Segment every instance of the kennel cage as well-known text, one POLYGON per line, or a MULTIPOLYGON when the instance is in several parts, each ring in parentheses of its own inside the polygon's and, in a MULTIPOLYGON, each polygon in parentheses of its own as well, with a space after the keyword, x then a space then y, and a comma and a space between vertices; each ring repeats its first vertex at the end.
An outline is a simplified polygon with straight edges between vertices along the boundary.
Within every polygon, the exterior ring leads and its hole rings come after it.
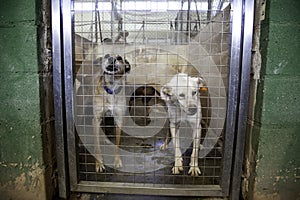
POLYGON ((75 192, 117 193, 136 194, 194 196, 232 196, 237 198, 240 181, 244 134, 245 130, 251 50, 252 28, 243 24, 253 24, 253 1, 195 0, 182 1, 174 0, 155 1, 135 0, 111 1, 85 0, 64 1, 52 0, 53 67, 57 150, 60 196, 66 197, 69 190, 75 192), (195 116, 201 125, 201 144, 199 154, 199 167, 202 173, 198 176, 190 176, 189 169, 193 140, 191 125, 183 119, 178 125, 180 145, 183 161, 183 168, 178 174, 171 173, 174 162, 174 149, 172 136, 167 142, 167 149, 160 148, 170 134, 170 122, 166 103, 161 97, 161 88, 179 73, 183 73, 188 77, 204 79, 204 87, 198 89, 197 99, 200 103, 202 116, 195 116), (131 67, 130 72, 126 74, 125 83, 120 87, 123 92, 119 95, 115 92, 105 92, 103 85, 103 61, 108 54, 120 56, 128 61, 131 67), (101 118, 99 133, 95 136, 95 107, 107 108, 105 101, 116 101, 110 99, 122 99, 125 103, 120 105, 110 104, 110 109, 96 118, 101 118), (96 166, 98 146, 106 169, 100 173, 96 166), (120 154, 123 166, 116 167, 114 161, 116 153, 120 154), (117 147, 116 126, 121 129, 120 143, 117 147), (122 107, 124 111, 121 116, 113 114, 117 107, 122 107), (101 101, 94 100, 101 97, 101 101))

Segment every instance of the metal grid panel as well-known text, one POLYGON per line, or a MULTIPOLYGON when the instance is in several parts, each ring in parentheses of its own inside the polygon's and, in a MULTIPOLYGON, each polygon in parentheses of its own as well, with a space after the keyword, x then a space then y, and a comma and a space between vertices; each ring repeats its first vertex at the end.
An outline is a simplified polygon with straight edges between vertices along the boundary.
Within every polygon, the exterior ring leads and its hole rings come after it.
MULTIPOLYGON (((123 183, 131 189, 147 184, 154 188, 182 186, 186 188, 192 187, 200 189, 209 187, 213 190, 221 184, 221 177, 224 172, 223 165, 224 120, 226 115, 227 66, 230 33, 229 32, 229 9, 221 10, 210 10, 201 8, 188 10, 179 4, 178 10, 170 10, 166 12, 162 10, 138 9, 122 9, 121 5, 113 4, 108 8, 109 2, 99 2, 97 11, 95 1, 75 1, 74 12, 75 55, 76 67, 74 71, 75 78, 74 93, 75 126, 78 138, 77 147, 78 167, 78 181, 89 183, 101 183, 112 184, 123 183), (200 98, 202 114, 201 122, 202 126, 201 145, 199 160, 199 164, 202 174, 198 176, 192 176, 188 174, 192 148, 192 130, 190 125, 184 122, 180 124, 180 137, 183 160, 183 171, 179 174, 172 174, 172 168, 174 164, 174 149, 170 143, 165 151, 160 148, 169 132, 169 125, 166 104, 161 98, 160 89, 170 81, 178 72, 182 72, 191 77, 202 77, 205 81, 206 90, 200 92, 200 98), (120 145, 123 167, 117 169, 114 165, 114 147, 116 143, 115 128, 116 124, 114 118, 104 113, 99 139, 106 171, 99 173, 95 171, 95 155, 96 147, 93 122, 95 102, 93 98, 98 95, 97 90, 99 89, 100 69, 97 59, 102 58, 107 54, 117 54, 127 59, 131 66, 131 70, 127 77, 122 98, 126 99, 126 113, 120 117, 129 121, 122 125, 121 145, 120 145), (124 36, 126 31, 130 34, 125 38, 119 36, 124 36), (87 2, 91 7, 87 10, 87 2)), ((101 98, 111 98, 111 94, 104 94, 101 98)), ((198 7, 206 2, 199 2, 198 7)))

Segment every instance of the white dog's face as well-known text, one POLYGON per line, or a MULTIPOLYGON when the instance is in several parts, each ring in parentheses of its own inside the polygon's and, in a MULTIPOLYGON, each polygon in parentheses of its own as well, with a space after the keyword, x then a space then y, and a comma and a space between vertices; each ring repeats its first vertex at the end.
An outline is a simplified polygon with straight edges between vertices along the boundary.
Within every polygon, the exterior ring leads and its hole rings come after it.
POLYGON ((195 78, 191 77, 186 74, 182 73, 179 73, 170 80, 171 81, 161 88, 161 98, 167 102, 175 104, 179 104, 182 109, 189 115, 193 115, 197 113, 198 111, 199 103, 200 101, 199 94, 200 86, 201 88, 204 84, 204 80, 201 78, 195 78))

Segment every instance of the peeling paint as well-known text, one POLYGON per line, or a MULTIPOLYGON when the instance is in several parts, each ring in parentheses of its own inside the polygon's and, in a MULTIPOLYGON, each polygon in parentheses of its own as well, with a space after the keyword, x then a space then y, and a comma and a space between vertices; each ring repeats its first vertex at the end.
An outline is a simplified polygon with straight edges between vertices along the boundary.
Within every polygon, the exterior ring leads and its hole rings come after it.
POLYGON ((15 180, 9 182, 0 186, 0 192, 1 194, 0 199, 25 200, 42 200, 46 199, 45 193, 44 174, 44 170, 40 167, 38 163, 35 163, 27 173, 23 172, 20 176, 16 177, 15 180))
POLYGON ((284 60, 280 62, 277 67, 274 68, 273 73, 276 74, 276 75, 281 73, 282 70, 283 72, 283 69, 287 66, 288 62, 289 61, 284 60))

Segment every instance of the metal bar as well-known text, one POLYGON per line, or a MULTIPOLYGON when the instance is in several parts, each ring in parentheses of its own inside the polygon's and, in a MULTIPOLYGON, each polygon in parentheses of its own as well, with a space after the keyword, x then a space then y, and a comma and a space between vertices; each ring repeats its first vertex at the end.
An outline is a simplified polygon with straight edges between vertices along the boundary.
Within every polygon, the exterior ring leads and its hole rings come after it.
POLYGON ((208 23, 211 19, 212 11, 212 0, 208 0, 208 4, 207 17, 207 18, 208 23))
POLYGON ((97 10, 98 22, 100 37, 100 42, 103 42, 102 30, 101 25, 101 21, 100 14, 99 10, 97 10))
POLYGON ((53 67, 53 85, 54 101, 55 109, 54 107, 55 121, 55 130, 56 152, 57 162, 58 178, 58 182, 59 196, 63 198, 67 198, 67 193, 68 193, 66 177, 67 177, 66 172, 65 142, 64 144, 64 140, 65 141, 63 117, 63 96, 64 96, 62 88, 63 88, 62 76, 63 74, 62 70, 61 51, 61 26, 60 22, 61 22, 60 0, 52 0, 51 3, 52 37, 52 45, 53 67))
POLYGON ((223 6, 225 0, 219 0, 218 7, 217 5, 217 10, 220 11, 222 10, 223 6))
POLYGON ((81 181, 76 189, 77 192, 106 193, 125 194, 123 193, 129 194, 133 194, 137 195, 141 194, 146 195, 157 195, 180 196, 219 196, 219 197, 223 196, 220 186, 215 185, 191 186, 186 185, 183 187, 182 185, 162 184, 158 184, 154 186, 153 184, 139 184, 135 183, 135 184, 130 183, 106 182, 97 182, 81 181))
POLYGON ((201 21, 199 11, 197 5, 197 0, 194 0, 195 6, 196 8, 197 18, 199 26, 198 29, 202 28, 201 27, 201 21))
POLYGON ((62 0, 62 14, 63 12, 62 20, 63 28, 63 58, 64 62, 63 64, 64 68, 65 100, 65 107, 66 113, 65 111, 66 123, 66 129, 68 148, 68 159, 69 169, 70 189, 76 187, 77 181, 77 172, 76 151, 74 122, 73 115, 74 117, 73 102, 73 65, 72 30, 72 26, 71 1, 67 0, 62 0))
POLYGON ((229 189, 231 178, 231 173, 234 141, 236 130, 236 126, 238 103, 238 97, 240 78, 241 54, 242 29, 242 1, 237 0, 233 0, 231 3, 231 28, 231 38, 230 63, 229 67, 228 88, 228 94, 227 109, 226 122, 224 152, 224 161, 222 178, 222 182, 221 184, 224 194, 229 195, 229 189))
POLYGON ((188 38, 190 38, 190 14, 191 4, 191 0, 188 0, 188 5, 187 16, 186 31, 186 36, 187 34, 186 41, 184 42, 188 42, 188 38))
MULTIPOLYGON (((120 8, 120 13, 118 12, 119 17, 118 20, 118 32, 124 31, 123 30, 123 18, 121 14, 122 12, 122 0, 120 0, 119 2, 120 6, 119 4, 120 8)), ((126 41, 126 36, 125 39, 126 41)))
POLYGON ((115 11, 114 2, 115 1, 111 0, 111 38, 113 41, 114 31, 114 22, 115 18, 114 13, 115 11))
POLYGON ((179 17, 178 21, 179 19, 178 26, 179 26, 178 37, 179 41, 177 41, 178 43, 176 44, 182 44, 184 38, 182 37, 184 36, 183 31, 183 11, 182 9, 179 13, 179 17))
POLYGON ((233 170, 233 177, 231 191, 231 200, 239 200, 240 186, 241 182, 242 170, 244 151, 246 133, 247 121, 248 109, 249 101, 250 79, 251 61, 252 51, 251 53, 252 47, 253 30, 254 14, 254 0, 245 0, 244 7, 244 16, 243 37, 244 35, 243 42, 243 46, 241 74, 240 95, 239 110, 239 114, 237 128, 237 134, 235 154, 233 170))
POLYGON ((98 26, 97 21, 98 14, 97 16, 98 6, 98 0, 96 0, 95 5, 95 41, 97 44, 98 40, 98 27, 97 24, 98 26))

